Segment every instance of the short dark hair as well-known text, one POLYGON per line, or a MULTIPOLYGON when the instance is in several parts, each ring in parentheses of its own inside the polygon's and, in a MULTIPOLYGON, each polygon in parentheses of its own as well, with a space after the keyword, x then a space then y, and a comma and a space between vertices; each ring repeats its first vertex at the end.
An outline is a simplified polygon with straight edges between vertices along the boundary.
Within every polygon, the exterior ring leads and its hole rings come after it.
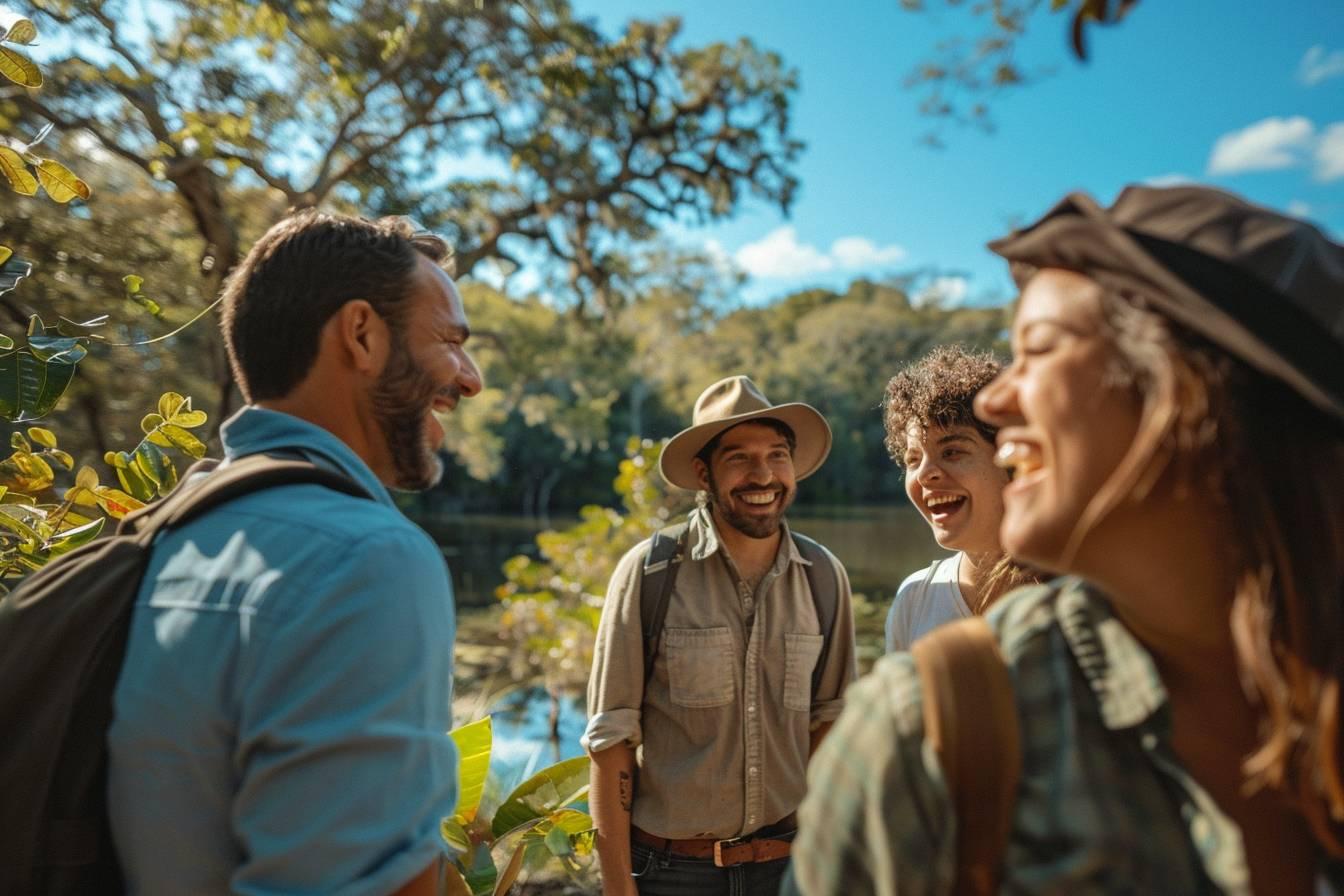
POLYGON ((767 426, 785 439, 791 455, 796 451, 796 435, 791 427, 779 419, 770 417, 762 417, 745 421, 723 430, 714 436, 695 456, 707 466, 711 466, 710 462, 713 454, 719 445, 724 435, 738 427, 749 423, 767 426))
POLYGON ((320 330, 335 312, 352 299, 365 299, 398 333, 403 328, 411 277, 421 256, 450 270, 451 250, 441 237, 422 231, 405 218, 388 217, 375 221, 305 209, 284 219, 265 232, 227 279, 222 296, 222 330, 234 376, 248 402, 285 396, 305 378, 317 355, 320 330))
POLYGON ((900 370, 887 384, 883 405, 886 449, 896 463, 903 464, 909 426, 913 422, 922 430, 932 425, 942 427, 971 426, 992 445, 998 430, 974 416, 972 404, 976 394, 998 375, 1004 365, 990 353, 972 351, 956 344, 937 347, 926 356, 900 370))

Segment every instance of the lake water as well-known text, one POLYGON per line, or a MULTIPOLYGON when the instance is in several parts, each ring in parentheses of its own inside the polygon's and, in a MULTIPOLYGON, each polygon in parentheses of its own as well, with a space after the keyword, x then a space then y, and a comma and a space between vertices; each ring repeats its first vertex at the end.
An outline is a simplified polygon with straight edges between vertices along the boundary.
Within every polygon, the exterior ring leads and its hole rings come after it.
MULTIPOLYGON (((892 507, 801 508, 789 516, 791 527, 828 547, 846 565, 853 590, 877 601, 888 598, 906 575, 944 554, 934 541, 927 526, 911 506, 904 504, 892 507)), ((467 515, 428 519, 419 521, 439 544, 452 570, 458 605, 465 608, 493 605, 495 589, 502 581, 501 565, 509 558, 520 553, 536 556, 535 536, 543 527, 533 518, 503 516, 467 515)), ((570 521, 552 520, 553 528, 563 528, 570 521)))

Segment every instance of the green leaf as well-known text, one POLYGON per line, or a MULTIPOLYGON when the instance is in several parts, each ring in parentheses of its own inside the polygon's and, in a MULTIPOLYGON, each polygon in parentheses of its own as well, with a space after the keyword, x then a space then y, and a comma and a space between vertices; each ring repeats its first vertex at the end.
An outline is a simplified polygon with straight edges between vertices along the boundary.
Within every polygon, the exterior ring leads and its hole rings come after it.
POLYGON ((47 548, 54 555, 72 550, 92 541, 100 534, 105 522, 105 518, 98 518, 88 523, 70 529, 64 530, 47 542, 47 548))
POLYGON ((142 441, 134 451, 134 460, 137 467, 142 476, 154 485, 155 489, 161 494, 167 493, 164 489, 164 483, 170 476, 175 480, 175 476, 167 470, 170 465, 166 456, 161 448, 147 441, 142 441))
POLYGON ((57 354, 43 361, 32 351, 22 349, 0 357, 0 416, 12 422, 22 422, 39 419, 51 412, 73 379, 78 359, 87 351, 78 346, 81 355, 57 354))
POLYGON ((4 528, 26 540, 30 545, 35 545, 41 542, 41 537, 36 530, 21 520, 13 513, 15 505, 6 505, 0 504, 0 528, 4 528))
POLYGON ((74 460, 73 456, 63 450, 54 448, 48 450, 48 454, 62 466, 67 470, 73 469, 74 464, 74 460))
POLYGON ((58 317, 57 331, 62 336, 78 338, 88 338, 98 336, 97 330, 106 325, 109 319, 109 315, 102 315, 84 322, 75 322, 63 317, 58 317))
POLYGON ((160 415, 155 413, 151 413, 142 418, 140 424, 142 431, 147 434, 152 432, 164 422, 164 418, 160 415))
POLYGON ((116 469, 118 479, 123 489, 140 502, 147 502, 153 499, 157 491, 156 484, 150 481, 141 470, 139 463, 130 463, 123 467, 119 465, 116 469))
POLYGON ((14 450, 29 453, 32 451, 31 445, 21 432, 12 432, 10 438, 10 445, 14 450))
POLYGON ((8 47, 0 46, 0 74, 17 84, 24 87, 33 88, 40 87, 43 82, 41 71, 35 63, 23 53, 8 47))
POLYGON ((198 459, 204 457, 207 450, 206 445, 198 439, 195 435, 179 426, 169 423, 165 423, 159 428, 159 432, 169 440, 173 446, 190 456, 198 459))
POLYGON ((28 437, 35 443, 43 447, 51 449, 57 447, 57 440, 55 434, 50 430, 40 427, 29 427, 27 430, 28 437))
POLYGON ((498 873, 489 848, 482 843, 475 848, 471 865, 464 874, 465 880, 473 896, 493 892, 498 877, 498 873))
POLYGON ((130 455, 125 452, 121 452, 107 451, 104 456, 104 462, 115 469, 127 466, 130 462, 130 455))
MULTIPOLYGON (((171 419, 181 410, 190 410, 189 399, 185 398, 180 394, 175 392, 166 392, 160 396, 157 408, 159 415, 165 419, 171 419)), ((133 280, 142 282, 142 278, 131 275, 127 275, 122 282, 133 280)))
POLYGON ((90 187, 60 162, 50 159, 43 159, 36 167, 38 180, 51 199, 61 204, 67 203, 76 198, 88 201, 91 195, 90 187))
POLYGON ((38 192, 39 185, 36 177, 32 174, 22 156, 9 147, 0 146, 0 173, 8 182, 12 190, 22 195, 33 196, 38 192))
POLYGON ((458 749, 460 758, 459 771, 459 800, 455 812, 469 822, 475 818, 488 774, 492 747, 492 724, 490 716, 454 730, 450 734, 458 749))
POLYGON ((569 832, 559 827, 554 827, 544 836, 544 844, 551 854, 558 857, 567 856, 573 853, 569 832))
POLYGON ((545 817, 570 804, 585 798, 588 790, 590 760, 585 755, 565 761, 542 770, 515 789, 497 810, 492 825, 492 833, 498 837, 527 822, 545 817))
POLYGON ((463 826, 461 816, 455 816, 451 818, 441 819, 440 828, 441 839, 458 855, 463 855, 471 850, 471 842, 469 836, 463 826))

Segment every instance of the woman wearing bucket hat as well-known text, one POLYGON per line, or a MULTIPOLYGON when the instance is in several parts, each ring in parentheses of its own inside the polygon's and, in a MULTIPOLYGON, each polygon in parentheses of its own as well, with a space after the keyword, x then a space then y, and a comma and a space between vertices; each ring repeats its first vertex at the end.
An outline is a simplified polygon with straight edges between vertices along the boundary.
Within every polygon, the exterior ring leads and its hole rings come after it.
MULTIPOLYGON (((1069 577, 1010 595, 987 617, 1005 664, 1019 753, 1004 750, 1003 836, 978 876, 967 858, 976 821, 952 806, 976 799, 947 784, 946 768, 963 771, 926 723, 928 707, 945 699, 908 654, 893 655, 847 694, 847 708, 815 761, 795 852, 797 881, 804 893, 1066 892, 1071 893, 1344 893, 1344 755, 1340 738, 1344 643, 1344 249, 1312 227, 1212 189, 1131 187, 1109 209, 1072 194, 1035 224, 990 245, 1011 262, 1022 291, 1013 327, 1014 362, 976 401, 977 414, 998 427, 999 461, 1015 474, 1004 495, 1003 544, 1015 557, 1069 577)), ((997 744, 979 744, 984 763, 995 765, 997 744)))

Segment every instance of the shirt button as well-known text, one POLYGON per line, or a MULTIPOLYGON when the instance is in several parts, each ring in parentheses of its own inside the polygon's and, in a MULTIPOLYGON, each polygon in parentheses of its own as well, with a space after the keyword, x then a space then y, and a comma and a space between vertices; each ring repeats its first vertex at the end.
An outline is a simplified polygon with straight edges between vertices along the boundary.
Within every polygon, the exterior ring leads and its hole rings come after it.
POLYGON ((748 705, 748 713, 755 713, 756 709, 756 705, 753 703, 748 705))
POLYGON ((751 767, 749 770, 749 775, 754 776, 758 773, 758 769, 755 767, 751 767))
POLYGON ((1150 751, 1154 750, 1157 746, 1158 740, 1157 736, 1150 732, 1144 734, 1141 739, 1141 743, 1144 749, 1150 751))
POLYGON ((756 821, 756 817, 753 815, 748 817, 748 821, 749 823, 753 823, 756 821))

